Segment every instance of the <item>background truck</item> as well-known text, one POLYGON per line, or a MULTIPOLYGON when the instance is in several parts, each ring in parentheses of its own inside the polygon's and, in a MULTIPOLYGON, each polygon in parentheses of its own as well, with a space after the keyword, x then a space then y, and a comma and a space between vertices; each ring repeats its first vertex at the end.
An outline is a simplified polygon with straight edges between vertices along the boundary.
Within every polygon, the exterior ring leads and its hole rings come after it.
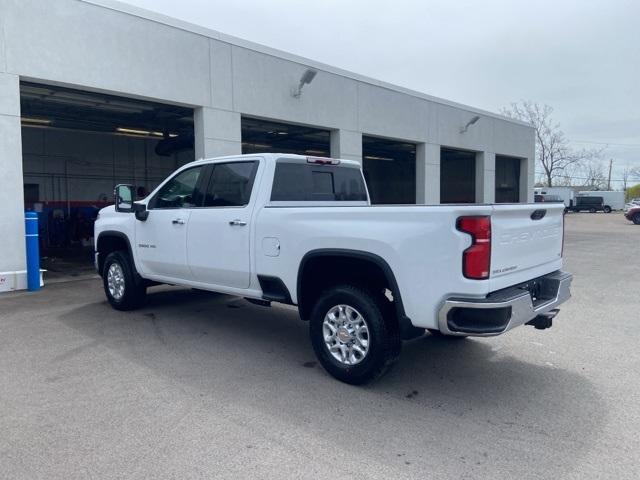
POLYGON ((107 299, 115 309, 126 310, 142 306, 148 286, 165 283, 236 295, 266 306, 273 302, 296 305, 303 320, 309 320, 311 343, 321 364, 334 377, 352 384, 364 383, 381 375, 399 356, 402 341, 429 332, 452 337, 496 336, 525 323, 540 328, 549 327, 559 305, 570 297, 571 275, 562 271, 563 204, 445 205, 371 206, 359 162, 281 154, 260 154, 197 161, 180 168, 141 202, 134 202, 134 188, 124 184, 115 188, 116 205, 102 209, 95 225, 95 264, 103 279, 107 299))
POLYGON ((614 210, 623 210, 625 205, 625 193, 622 191, 580 191, 577 195, 578 197, 583 196, 597 196, 603 198, 604 212, 608 213, 614 210))
POLYGON ((561 198, 566 208, 572 206, 575 201, 575 195, 574 190, 570 187, 542 187, 534 189, 534 195, 555 195, 561 198))
POLYGON ((573 212, 578 212, 587 211, 591 213, 595 213, 599 211, 603 211, 606 213, 612 212, 610 208, 605 207, 604 201, 601 196, 582 195, 576 197, 575 202, 572 206, 565 210, 573 212))

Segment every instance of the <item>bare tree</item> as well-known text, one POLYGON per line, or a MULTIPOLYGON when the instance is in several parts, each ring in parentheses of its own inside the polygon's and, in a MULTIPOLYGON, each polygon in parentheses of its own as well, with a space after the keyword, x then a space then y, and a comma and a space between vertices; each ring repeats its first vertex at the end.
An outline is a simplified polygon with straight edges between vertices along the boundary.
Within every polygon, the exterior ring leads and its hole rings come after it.
POLYGON ((593 160, 590 160, 585 162, 578 171, 580 172, 579 176, 582 186, 589 190, 605 190, 607 187, 607 177, 604 171, 603 165, 597 161, 593 160))
POLYGON ((571 167, 597 157, 602 151, 589 150, 585 149, 577 150, 571 148, 559 124, 552 118, 553 108, 548 105, 542 105, 529 101, 523 101, 519 103, 512 103, 509 108, 503 108, 500 112, 506 116, 526 122, 534 126, 536 138, 536 158, 543 171, 545 183, 549 186, 559 183, 564 184, 571 184, 571 176, 569 171, 571 167))

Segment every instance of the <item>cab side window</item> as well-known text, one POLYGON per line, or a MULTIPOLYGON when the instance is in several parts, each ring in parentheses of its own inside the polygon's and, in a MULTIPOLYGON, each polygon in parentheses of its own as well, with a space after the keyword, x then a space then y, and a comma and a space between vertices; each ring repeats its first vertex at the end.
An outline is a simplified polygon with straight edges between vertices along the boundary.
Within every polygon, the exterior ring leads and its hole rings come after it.
POLYGON ((213 171, 207 188, 205 194, 204 203, 204 207, 235 207, 244 206, 249 203, 255 176, 258 165, 257 161, 239 162, 214 164, 213 171))
POLYGON ((160 208, 164 209, 171 208, 190 208, 200 206, 196 191, 196 186, 202 171, 202 166, 198 166, 183 171, 175 176, 162 187, 154 197, 150 203, 150 208, 160 208))

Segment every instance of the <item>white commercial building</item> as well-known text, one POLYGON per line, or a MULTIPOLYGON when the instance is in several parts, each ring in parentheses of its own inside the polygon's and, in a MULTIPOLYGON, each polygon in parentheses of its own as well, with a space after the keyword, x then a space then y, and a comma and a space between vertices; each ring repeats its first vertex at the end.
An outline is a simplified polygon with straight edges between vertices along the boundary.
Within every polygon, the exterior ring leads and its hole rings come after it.
POLYGON ((143 195, 176 167, 196 158, 270 151, 339 157, 361 161, 374 203, 516 202, 533 200, 534 130, 525 124, 491 113, 409 90, 110 0, 0 0, 0 232, 0 291, 22 286, 25 266, 24 209, 38 211, 44 268, 63 270, 82 263, 89 265, 92 224, 98 209, 112 201, 112 190, 115 183, 134 183, 143 195), (297 96, 295 92, 306 72, 312 79, 297 96))

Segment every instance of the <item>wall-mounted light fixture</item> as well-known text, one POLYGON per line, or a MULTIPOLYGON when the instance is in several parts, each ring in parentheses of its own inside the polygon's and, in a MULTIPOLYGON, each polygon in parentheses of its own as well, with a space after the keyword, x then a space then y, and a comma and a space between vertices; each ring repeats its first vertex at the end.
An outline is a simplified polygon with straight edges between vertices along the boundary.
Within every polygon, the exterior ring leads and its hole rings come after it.
POLYGON ((179 135, 174 133, 169 133, 165 135, 165 133, 158 131, 151 131, 140 129, 132 128, 116 127, 116 132, 127 135, 138 136, 142 136, 163 137, 167 136, 173 138, 179 135))
POLYGON ((297 88, 293 88, 291 93, 294 98, 298 98, 301 96, 302 90, 305 84, 310 84, 313 80, 318 72, 313 69, 307 69, 301 77, 297 88))
POLYGON ((52 121, 47 119, 28 117, 21 117, 21 121, 23 125, 40 125, 44 126, 49 125, 53 122, 52 121))
POLYGON ((473 117, 466 123, 466 125, 465 126, 460 128, 460 133, 462 134, 466 132, 470 126, 475 124, 480 118, 481 117, 477 115, 473 117))

